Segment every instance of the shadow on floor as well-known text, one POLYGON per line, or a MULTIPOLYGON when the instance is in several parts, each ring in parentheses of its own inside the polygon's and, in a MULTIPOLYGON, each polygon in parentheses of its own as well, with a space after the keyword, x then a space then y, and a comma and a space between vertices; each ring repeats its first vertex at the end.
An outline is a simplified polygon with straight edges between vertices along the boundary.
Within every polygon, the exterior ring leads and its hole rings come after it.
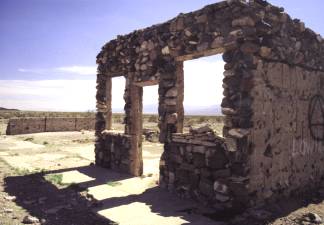
MULTIPOLYGON (((40 219, 45 219, 47 225, 88 225, 115 224, 120 221, 114 219, 116 214, 114 210, 119 207, 125 207, 120 211, 123 213, 122 217, 133 219, 137 216, 142 215, 136 215, 138 207, 144 207, 144 211, 149 210, 148 218, 145 224, 150 224, 154 225, 167 224, 171 225, 180 224, 206 225, 219 224, 224 224, 216 220, 230 220, 234 218, 240 218, 233 222, 227 221, 226 224, 255 225, 262 225, 269 224, 276 219, 285 216, 299 208, 315 202, 308 201, 309 197, 301 199, 284 200, 276 204, 268 205, 265 209, 272 213, 271 217, 265 218, 243 217, 235 215, 230 211, 222 211, 217 214, 207 213, 204 208, 189 200, 181 199, 164 189, 157 187, 146 189, 143 193, 117 197, 105 198, 98 201, 87 195, 85 189, 112 182, 121 181, 132 177, 93 166, 84 166, 86 167, 71 168, 40 173, 22 176, 9 177, 5 178, 5 191, 10 195, 16 196, 16 203, 27 211, 32 215, 40 219), (71 171, 76 171, 95 179, 63 188, 57 188, 56 186, 44 179, 44 175, 48 174, 68 172, 71 171), (150 215, 153 215, 154 222, 150 220, 150 215), (205 213, 209 218, 202 216, 205 213), (133 217, 129 214, 135 214, 133 217)), ((124 222, 120 224, 134 225, 132 220, 128 224, 124 222)), ((323 201, 323 198, 318 198, 317 202, 323 201)))

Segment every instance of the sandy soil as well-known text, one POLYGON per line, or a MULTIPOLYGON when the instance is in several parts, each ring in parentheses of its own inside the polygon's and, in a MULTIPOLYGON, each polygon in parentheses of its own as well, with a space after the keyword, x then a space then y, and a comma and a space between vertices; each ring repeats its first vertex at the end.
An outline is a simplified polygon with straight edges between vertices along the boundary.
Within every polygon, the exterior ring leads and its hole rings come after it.
POLYGON ((324 219, 324 184, 322 190, 310 196, 291 199, 283 199, 280 203, 266 205, 261 208, 249 209, 242 214, 235 214, 231 212, 221 212, 217 214, 212 214, 202 206, 192 201, 181 199, 165 190, 158 187, 158 165, 163 146, 155 143, 145 142, 143 146, 144 176, 140 177, 131 177, 118 173, 94 166, 94 136, 93 132, 85 131, 81 132, 67 132, 45 133, 10 136, 0 136, 0 225, 21 224, 26 216, 34 216, 39 220, 34 224, 63 225, 113 224, 128 225, 160 225, 195 224, 207 225, 211 224, 222 225, 230 224, 263 225, 286 225, 315 224, 307 215, 312 212, 324 219))

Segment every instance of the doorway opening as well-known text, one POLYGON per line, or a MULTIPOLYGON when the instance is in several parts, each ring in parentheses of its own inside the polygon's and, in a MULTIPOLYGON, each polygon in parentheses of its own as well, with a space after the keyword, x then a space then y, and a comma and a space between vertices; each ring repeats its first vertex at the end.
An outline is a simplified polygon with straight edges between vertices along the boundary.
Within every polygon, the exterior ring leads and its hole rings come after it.
POLYGON ((161 155, 163 151, 163 144, 159 143, 158 112, 158 85, 154 85, 150 86, 143 86, 143 100, 142 105, 143 103, 142 118, 142 145, 143 167, 143 176, 152 176, 157 179, 159 175, 159 163, 161 155))

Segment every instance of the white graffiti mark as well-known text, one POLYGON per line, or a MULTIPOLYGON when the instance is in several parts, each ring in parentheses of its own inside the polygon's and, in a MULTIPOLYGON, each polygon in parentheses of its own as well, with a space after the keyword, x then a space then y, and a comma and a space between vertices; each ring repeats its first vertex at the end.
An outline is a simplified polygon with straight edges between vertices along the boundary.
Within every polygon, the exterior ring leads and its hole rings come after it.
POLYGON ((312 140, 298 139, 294 139, 293 142, 292 156, 294 157, 301 156, 305 156, 324 152, 324 142, 320 142, 312 140))

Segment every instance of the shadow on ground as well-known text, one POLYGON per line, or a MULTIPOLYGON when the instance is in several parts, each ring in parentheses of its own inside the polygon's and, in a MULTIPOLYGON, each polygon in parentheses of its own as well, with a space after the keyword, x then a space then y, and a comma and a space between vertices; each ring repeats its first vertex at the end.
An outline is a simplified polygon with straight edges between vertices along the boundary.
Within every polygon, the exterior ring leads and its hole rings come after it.
MULTIPOLYGON (((103 195, 102 198, 95 198, 85 190, 98 186, 107 185, 107 182, 118 182, 132 178, 131 177, 93 166, 86 166, 84 167, 72 168, 21 176, 5 177, 5 190, 9 195, 16 196, 16 203, 25 209, 32 215, 44 221, 43 224, 54 225, 93 225, 109 224, 146 225, 165 225, 190 224, 203 225, 220 224, 261 225, 270 224, 278 218, 289 215, 292 212, 313 202, 301 199, 287 200, 283 200, 276 204, 270 205, 262 209, 251 211, 242 215, 235 215, 230 211, 224 211, 214 214, 206 212, 204 208, 200 207, 195 203, 188 200, 180 199, 176 196, 156 186, 148 188, 141 193, 133 194, 126 191, 119 195, 114 195, 108 198, 103 195), (58 188, 43 177, 47 174, 69 172, 76 171, 94 179, 77 184, 73 184, 63 188, 58 188), (269 216, 262 214, 264 209, 272 214, 269 216), (225 223, 219 222, 226 219, 225 223)), ((321 202, 324 198, 317 198, 316 202, 321 202)), ((287 222, 282 224, 300 224, 287 222)))
MULTIPOLYGON (((16 204, 27 210, 30 214, 44 221, 44 224, 56 225, 60 225, 64 224, 68 225, 73 224, 78 225, 99 224, 97 225, 106 224, 116 224, 106 219, 91 211, 91 208, 96 207, 96 203, 87 198, 88 197, 79 194, 86 189, 81 188, 77 185, 70 185, 61 189, 44 179, 44 173, 37 173, 29 175, 7 177, 4 179, 5 183, 5 190, 9 195, 16 196, 16 204)), ((79 168, 72 168, 69 170, 77 170, 81 172, 89 171, 89 167, 81 167, 79 168)))
POLYGON ((197 214, 188 213, 187 209, 192 209, 195 205, 193 202, 179 199, 174 195, 156 186, 148 189, 139 194, 130 194, 126 196, 98 200, 94 199, 92 195, 86 192, 86 190, 100 186, 107 186, 108 182, 117 182, 132 179, 131 177, 93 166, 88 166, 84 167, 72 168, 20 176, 5 177, 5 192, 12 196, 16 196, 15 203, 28 211, 31 215, 44 220, 43 224, 54 225, 71 224, 79 225, 122 224, 137 225, 154 224, 158 225, 163 224, 169 225, 178 224, 214 224, 214 222, 197 214), (76 171, 94 179, 77 184, 72 184, 63 188, 58 188, 44 178, 44 175, 70 172, 76 171), (110 212, 113 219, 107 218, 110 212), (108 212, 105 211, 111 209, 114 211, 108 212), (117 219, 113 221, 116 215, 117 219), (130 221, 123 221, 126 219, 130 221))

